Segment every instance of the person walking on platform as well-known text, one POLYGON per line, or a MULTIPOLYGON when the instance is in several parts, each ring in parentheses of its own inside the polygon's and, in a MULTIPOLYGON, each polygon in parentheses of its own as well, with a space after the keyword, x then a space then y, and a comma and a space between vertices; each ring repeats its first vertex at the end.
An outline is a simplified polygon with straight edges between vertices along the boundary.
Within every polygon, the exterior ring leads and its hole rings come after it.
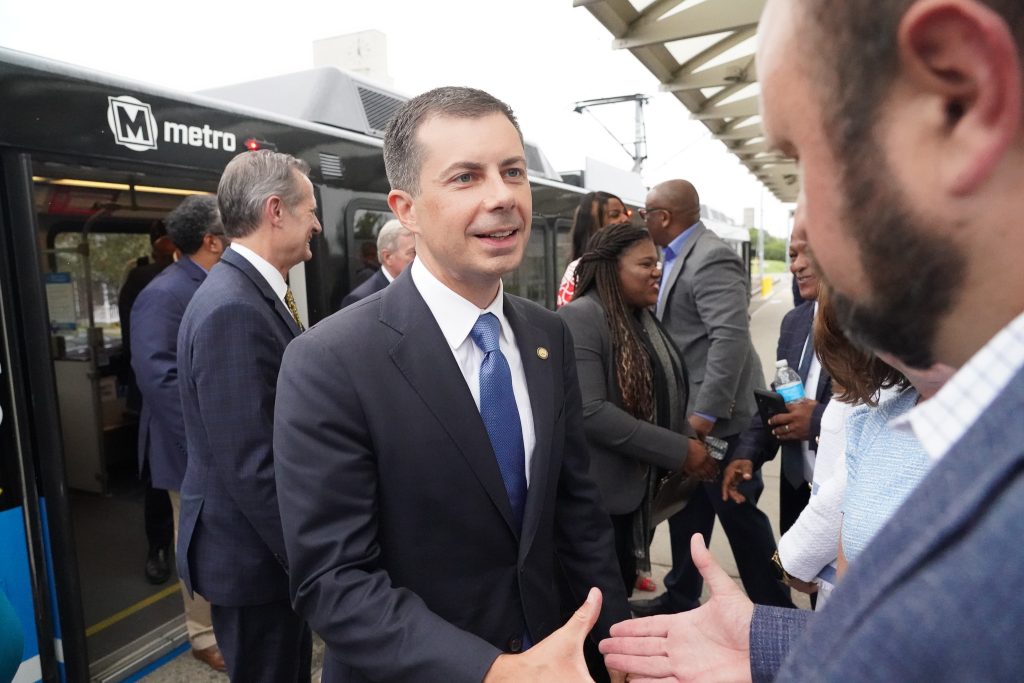
MULTIPOLYGON (((142 399, 138 449, 141 471, 148 467, 153 487, 169 494, 173 512, 173 529, 176 538, 179 526, 180 492, 187 462, 187 449, 178 380, 177 339, 182 318, 188 304, 211 268, 219 261, 226 245, 215 196, 195 195, 186 198, 166 219, 168 235, 181 252, 180 259, 165 269, 142 290, 131 309, 131 363, 142 399)), ((192 597, 183 585, 186 624, 194 657, 223 672, 225 665, 214 636, 209 603, 199 595, 192 597)))
POLYGON ((821 427, 821 418, 832 395, 832 386, 829 374, 819 361, 813 345, 812 328, 818 309, 819 279, 807 252, 805 213, 801 205, 797 208, 789 251, 792 275, 799 287, 803 303, 788 312, 782 320, 777 348, 777 359, 787 361, 790 368, 797 369, 804 386, 805 399, 787 404, 788 412, 770 418, 770 424, 766 424, 759 413, 754 415, 723 475, 722 495, 743 497, 736 489, 741 482, 752 478, 765 462, 774 458, 781 445, 782 455, 780 486, 780 530, 784 535, 794 523, 810 499, 817 442, 821 427))
MULTIPOLYGON (((751 339, 748 314, 750 295, 746 273, 737 254, 701 222, 699 195, 692 184, 684 180, 671 180, 656 186, 648 193, 642 215, 655 243, 663 248, 663 270, 656 314, 680 350, 689 373, 690 391, 686 414, 697 436, 722 438, 729 445, 724 459, 728 460, 738 447, 740 434, 748 425, 756 410, 753 389, 764 388, 762 369, 751 339)), ((721 500, 721 477, 701 485, 686 507, 669 519, 673 567, 665 579, 666 593, 651 600, 634 600, 630 606, 638 616, 679 612, 698 606, 704 582, 690 559, 689 538, 699 532, 709 543, 716 513, 727 535, 745 588, 752 598, 764 604, 792 606, 788 589, 776 578, 771 559, 776 549, 770 521, 756 505, 763 488, 763 481, 758 473, 740 485, 745 501, 721 500)))
POLYGON ((273 418, 278 373, 285 346, 302 331, 302 321, 286 279, 289 269, 311 258, 310 242, 321 230, 307 164, 289 155, 264 150, 239 154, 225 168, 217 193, 224 229, 232 244, 197 291, 184 314, 178 339, 179 380, 188 450, 188 463, 181 491, 181 513, 177 560, 179 573, 187 588, 209 599, 215 633, 232 681, 309 682, 311 665, 311 631, 290 606, 289 577, 274 475, 273 418))

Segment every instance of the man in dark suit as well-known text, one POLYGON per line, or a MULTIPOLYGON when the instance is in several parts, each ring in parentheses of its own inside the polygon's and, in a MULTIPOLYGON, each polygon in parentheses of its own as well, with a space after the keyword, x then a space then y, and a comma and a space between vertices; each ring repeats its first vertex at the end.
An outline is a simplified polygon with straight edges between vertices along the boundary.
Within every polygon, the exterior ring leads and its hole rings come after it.
POLYGON ((179 573, 188 588, 210 600, 216 636, 233 681, 310 681, 311 634, 304 622, 291 608, 288 595, 288 572, 273 469, 272 423, 278 370, 285 347, 302 329, 299 313, 285 278, 290 268, 311 258, 309 241, 321 230, 307 164, 288 155, 260 150, 239 155, 227 165, 218 188, 218 201, 225 232, 233 243, 196 292, 184 314, 178 339, 179 380, 188 450, 188 464, 181 491, 181 514, 177 561, 179 573))
MULTIPOLYGON (((164 221, 155 221, 150 227, 151 256, 139 258, 131 269, 118 293, 118 306, 122 337, 123 363, 119 372, 121 381, 126 387, 126 411, 138 416, 142 408, 142 398, 131 364, 131 315, 133 306, 140 293, 153 279, 174 262, 177 248, 168 236, 164 221)), ((172 506, 166 491, 153 487, 148 469, 141 467, 139 477, 145 486, 144 503, 144 525, 148 546, 144 570, 147 581, 155 585, 164 584, 170 577, 171 546, 174 539, 174 527, 172 506)), ((137 455, 141 462, 142 454, 141 449, 137 455)))
MULTIPOLYGON (((167 218, 167 234, 181 252, 181 258, 164 270, 140 293, 131 310, 131 328, 132 366, 142 398, 138 448, 140 471, 148 469, 153 487, 168 492, 172 506, 174 534, 179 530, 180 492, 187 462, 187 449, 179 388, 176 352, 178 332, 186 307, 211 268, 218 262, 226 245, 215 196, 195 195, 186 198, 167 218)), ((208 603, 200 596, 193 596, 183 587, 186 623, 194 657, 223 672, 225 665, 216 643, 208 603)))
POLYGON ((799 158, 803 174, 809 244, 848 336, 867 347, 895 355, 912 368, 944 363, 960 369, 937 393, 892 426, 912 431, 935 465, 852 564, 823 611, 814 613, 750 605, 699 547, 696 552, 715 596, 700 612, 616 625, 617 638, 603 645, 609 664, 683 681, 712 670, 760 681, 1019 681, 1024 670, 1024 654, 1018 646, 1024 603, 1024 556, 1018 551, 1024 528, 1024 273, 1019 264, 1024 248, 1024 163, 1020 154, 1024 144, 1024 7, 1021 3, 972 0, 862 1, 770 0, 761 21, 757 76, 762 79, 762 119, 769 145, 799 158))
POLYGON ((737 490, 740 483, 751 478, 764 462, 773 458, 781 445, 782 455, 782 475, 780 479, 780 529, 783 534, 791 527, 809 501, 817 439, 820 433, 821 416, 832 395, 831 379, 816 357, 812 341, 812 328, 817 309, 818 278, 808 255, 803 210, 798 207, 789 246, 790 269, 804 303, 789 311, 782 320, 777 349, 777 359, 787 361, 790 368, 796 369, 805 385, 805 399, 788 405, 789 412, 771 418, 771 424, 766 427, 759 413, 754 415, 723 475, 721 496, 741 500, 743 495, 737 490))
POLYGON ((580 656, 582 616, 545 641, 563 622, 558 588, 563 574, 577 602, 595 585, 605 594, 597 634, 629 615, 608 521, 590 479, 572 339, 556 314, 503 292, 501 276, 519 267, 530 234, 532 203, 521 136, 510 108, 486 93, 466 88, 440 88, 407 101, 393 116, 383 143, 391 210, 416 236, 417 260, 387 288, 326 319, 289 346, 282 364, 275 421, 275 463, 294 605, 326 643, 323 681, 560 681, 587 673, 580 656), (565 647, 567 629, 581 635, 565 647))
POLYGON ((403 227, 397 219, 391 219, 383 225, 377 237, 377 252, 381 267, 378 271, 344 297, 341 307, 346 307, 382 289, 392 282, 415 258, 415 238, 411 231, 403 227))
MULTIPOLYGON (((692 184, 684 180, 671 180, 656 186, 648 194, 642 215, 654 240, 663 250, 663 272, 656 313, 683 356, 691 382, 687 416, 697 436, 722 438, 728 445, 727 460, 739 445, 739 434, 746 429, 756 411, 753 388, 765 388, 761 365, 750 336, 748 308, 750 297, 747 276, 738 255, 700 221, 700 198, 692 184)), ((669 519, 673 566, 665 580, 666 593, 651 600, 633 600, 631 607, 640 616, 671 613, 691 609, 698 605, 704 583, 689 557, 689 537, 700 532, 709 543, 716 513, 728 537, 746 592, 761 603, 792 606, 786 587, 777 580, 770 560, 776 549, 769 518, 755 505, 764 487, 759 472, 740 485, 744 501, 721 500, 721 479, 703 483, 684 509, 669 519)))

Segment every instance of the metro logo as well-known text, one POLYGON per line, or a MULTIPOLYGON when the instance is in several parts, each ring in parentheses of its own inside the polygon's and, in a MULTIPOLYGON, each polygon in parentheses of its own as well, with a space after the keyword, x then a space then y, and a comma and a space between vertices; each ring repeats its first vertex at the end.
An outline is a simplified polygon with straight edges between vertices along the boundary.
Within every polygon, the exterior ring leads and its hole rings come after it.
POLYGON ((124 146, 135 151, 143 151, 157 148, 156 134, 157 130, 156 122, 151 110, 150 106, 131 96, 108 97, 107 119, 111 130, 114 134, 116 143, 124 146))
MULTIPOLYGON (((134 151, 142 151, 157 149, 157 139, 160 129, 149 105, 131 96, 108 96, 107 120, 116 143, 134 151)), ((166 143, 231 152, 236 150, 236 139, 235 134, 214 129, 205 123, 202 127, 168 121, 164 121, 162 141, 166 143)))

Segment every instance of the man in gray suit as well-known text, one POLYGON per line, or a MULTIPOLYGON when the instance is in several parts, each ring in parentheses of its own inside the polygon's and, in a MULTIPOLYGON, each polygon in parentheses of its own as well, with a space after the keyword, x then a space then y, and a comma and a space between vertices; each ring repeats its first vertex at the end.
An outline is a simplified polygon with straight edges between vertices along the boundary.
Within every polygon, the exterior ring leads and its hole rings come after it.
POLYGON ((713 600, 693 613, 617 625, 602 647, 609 665, 651 677, 791 681, 1017 681, 1024 670, 1024 653, 1018 645, 1024 609, 1024 556, 1018 551, 1024 528, 1024 275, 1019 262, 1024 250, 1024 158, 1024 4, 992 0, 846 0, 771 0, 762 21, 757 73, 762 80, 762 117, 769 145, 799 158, 804 176, 809 242, 848 334, 870 348, 894 354, 913 367, 943 362, 959 369, 936 395, 910 412, 899 426, 913 431, 936 465, 852 565, 824 610, 815 614, 751 605, 694 540, 695 558, 711 585, 713 600))
MULTIPOLYGON (((752 390, 764 387, 762 368, 749 334, 749 285, 743 265, 737 254, 700 221, 700 197, 692 184, 684 180, 670 180, 654 187, 646 197, 646 207, 641 213, 656 244, 663 248, 663 272, 656 313, 681 352, 689 373, 690 393, 686 409, 689 422, 699 437, 714 436, 728 442, 728 458, 739 445, 739 437, 757 410, 752 390)), ((667 593, 654 599, 632 601, 633 612, 640 616, 674 613, 697 607, 704 582, 689 557, 689 538, 697 532, 709 541, 716 513, 728 537, 744 586, 751 598, 763 604, 793 606, 786 588, 776 577, 771 564, 775 543, 769 520, 755 505, 763 489, 763 479, 758 474, 739 485, 745 501, 721 500, 721 479, 704 483, 684 509, 669 519, 673 566, 665 581, 667 593)))

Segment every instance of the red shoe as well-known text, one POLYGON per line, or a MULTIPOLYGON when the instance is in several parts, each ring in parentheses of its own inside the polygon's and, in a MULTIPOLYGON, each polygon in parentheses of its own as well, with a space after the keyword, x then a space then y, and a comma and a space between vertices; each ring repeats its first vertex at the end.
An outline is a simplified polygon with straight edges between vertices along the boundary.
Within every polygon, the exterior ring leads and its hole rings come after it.
POLYGON ((638 590, 648 592, 653 592, 657 590, 657 586, 651 577, 639 575, 636 580, 635 587, 638 590))

